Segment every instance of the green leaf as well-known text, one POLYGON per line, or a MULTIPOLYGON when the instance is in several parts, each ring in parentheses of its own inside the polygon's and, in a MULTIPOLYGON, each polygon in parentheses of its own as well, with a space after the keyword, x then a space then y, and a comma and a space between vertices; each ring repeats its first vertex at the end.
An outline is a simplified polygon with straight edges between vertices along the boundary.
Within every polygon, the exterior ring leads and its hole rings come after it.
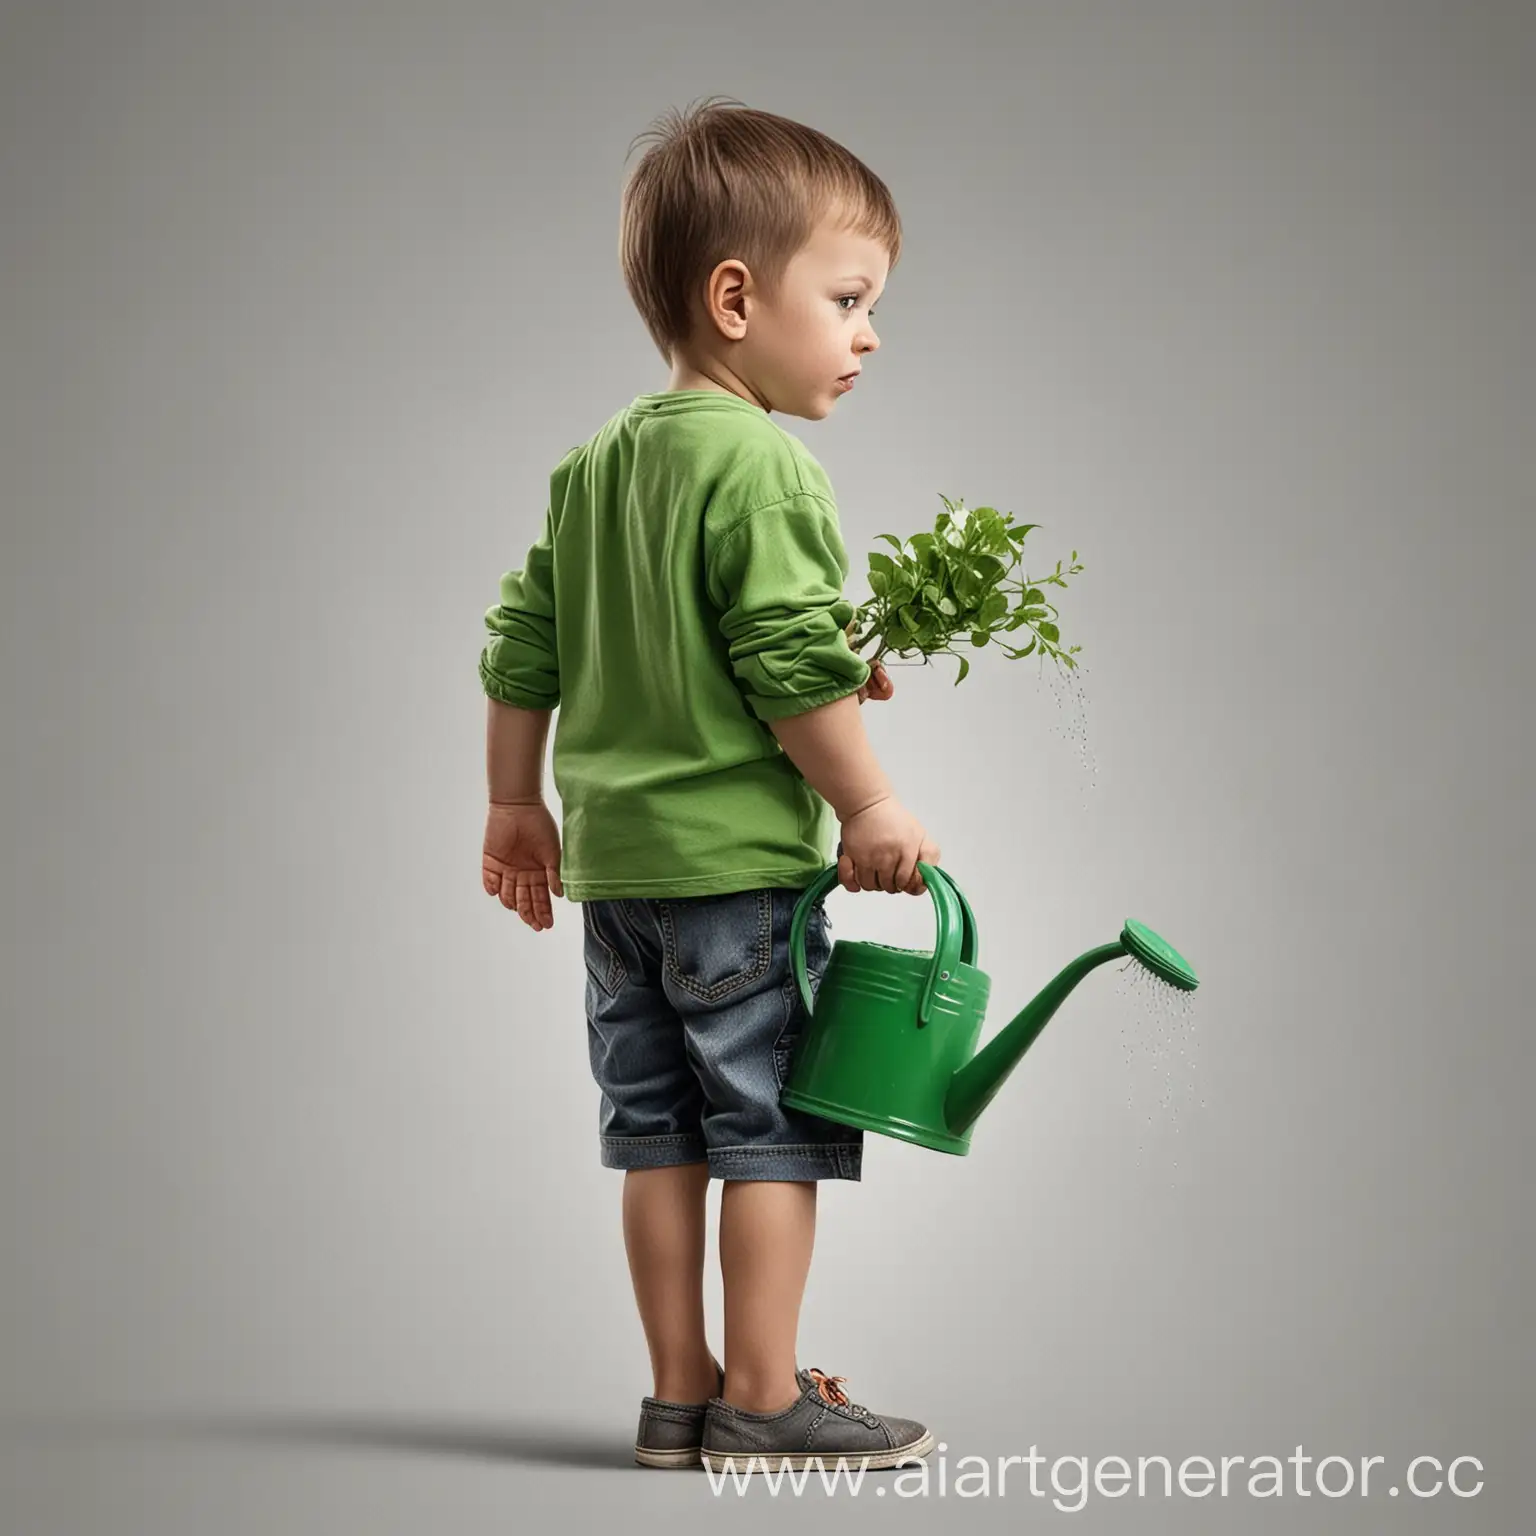
POLYGON ((1064 586, 1061 561, 1034 586, 1021 568, 1023 540, 1039 523, 1015 524, 1013 515, 986 504, 969 509, 963 499, 940 494, 943 510, 936 515, 932 532, 922 531, 904 541, 889 533, 876 536, 892 547, 896 558, 875 551, 869 558, 869 585, 873 596, 856 609, 858 632, 868 631, 878 642, 882 654, 920 655, 925 661, 940 654, 957 655, 961 678, 968 674, 969 662, 951 647, 967 636, 973 648, 989 644, 994 635, 1036 625, 1025 648, 1000 647, 1015 659, 1048 649, 1056 660, 1074 665, 1056 646, 1060 632, 1048 616, 1056 612, 1041 592, 1043 585, 1064 586), (1017 571, 1018 582, 1005 580, 1017 571))
POLYGON ((969 660, 963 654, 958 657, 959 663, 959 670, 955 682, 956 687, 967 676, 970 669, 969 660))

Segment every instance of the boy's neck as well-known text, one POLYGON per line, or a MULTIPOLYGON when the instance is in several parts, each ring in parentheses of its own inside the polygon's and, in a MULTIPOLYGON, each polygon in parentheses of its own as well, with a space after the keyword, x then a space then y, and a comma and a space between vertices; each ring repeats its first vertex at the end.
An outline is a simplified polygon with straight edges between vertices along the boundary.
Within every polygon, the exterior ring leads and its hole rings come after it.
POLYGON ((768 408, 745 381, 739 378, 731 368, 715 359, 697 361, 679 356, 674 360, 666 391, 706 390, 732 394, 760 407, 766 412, 768 408))

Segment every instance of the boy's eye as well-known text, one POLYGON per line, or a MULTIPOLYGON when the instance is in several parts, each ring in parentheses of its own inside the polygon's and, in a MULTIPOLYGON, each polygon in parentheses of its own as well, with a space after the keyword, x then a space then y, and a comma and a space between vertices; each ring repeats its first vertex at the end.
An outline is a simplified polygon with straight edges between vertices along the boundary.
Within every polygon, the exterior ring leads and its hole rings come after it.
MULTIPOLYGON (((859 300, 861 296, 857 294, 848 294, 840 297, 837 301, 840 306, 850 300, 856 304, 859 300)), ((869 312, 872 317, 874 315, 876 306, 872 306, 869 312)), ((842 312, 846 313, 849 311, 845 310, 842 312)))

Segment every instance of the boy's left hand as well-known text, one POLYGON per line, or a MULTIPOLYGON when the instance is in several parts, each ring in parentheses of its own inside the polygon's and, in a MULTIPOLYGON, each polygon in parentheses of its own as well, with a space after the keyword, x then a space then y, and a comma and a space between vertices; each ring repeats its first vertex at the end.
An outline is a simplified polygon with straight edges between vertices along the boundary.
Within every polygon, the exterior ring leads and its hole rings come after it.
POLYGON ((554 926, 551 895, 564 896, 559 870, 561 850, 558 826, 543 800, 518 804, 492 803, 489 808, 485 831, 482 865, 482 888, 537 931, 554 926))
POLYGON ((891 698, 894 691, 894 685, 883 664, 876 664, 872 667, 870 676, 866 684, 861 686, 857 694, 860 704, 871 698, 883 701, 891 698))

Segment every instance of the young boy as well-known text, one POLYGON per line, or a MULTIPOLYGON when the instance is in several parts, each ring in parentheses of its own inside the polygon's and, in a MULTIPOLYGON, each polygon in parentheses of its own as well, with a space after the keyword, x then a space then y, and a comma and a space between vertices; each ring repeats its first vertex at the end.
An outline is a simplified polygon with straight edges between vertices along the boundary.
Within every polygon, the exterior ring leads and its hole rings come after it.
MULTIPOLYGON (((551 894, 582 903, 590 1062, 601 1093, 599 1143, 602 1165, 626 1170, 621 1213, 633 1288, 650 1350, 654 1392, 643 1400, 634 1456, 643 1466, 722 1466, 754 1456, 797 1469, 821 1459, 892 1467, 931 1451, 934 1436, 919 1422, 870 1414, 821 1370, 796 1368, 797 1322, 813 1246, 818 1179, 860 1179, 863 1132, 779 1104, 805 1015, 789 960, 790 919, 802 891, 827 866, 832 816, 840 823, 839 883, 849 891, 924 894, 918 860, 938 864, 941 852, 897 798, 865 738, 859 705, 892 695, 891 681, 850 649, 846 557, 830 482, 812 454, 769 413, 824 420, 879 343, 870 317, 900 250, 900 222, 885 184, 841 146, 811 128, 742 105, 711 105, 670 115, 623 189, 620 261, 629 292, 671 373, 666 391, 640 395, 553 469, 543 529, 521 569, 503 575, 479 669, 489 708, 484 888, 538 932, 553 924, 551 894), (719 1231, 725 1331, 723 1369, 706 1340, 702 1297, 706 1194, 710 1177, 722 1180, 719 1231), (564 823, 559 830, 540 792, 545 735, 557 705, 553 771, 564 823)), ((821 902, 806 928, 807 967, 815 986, 831 951, 821 902)))

